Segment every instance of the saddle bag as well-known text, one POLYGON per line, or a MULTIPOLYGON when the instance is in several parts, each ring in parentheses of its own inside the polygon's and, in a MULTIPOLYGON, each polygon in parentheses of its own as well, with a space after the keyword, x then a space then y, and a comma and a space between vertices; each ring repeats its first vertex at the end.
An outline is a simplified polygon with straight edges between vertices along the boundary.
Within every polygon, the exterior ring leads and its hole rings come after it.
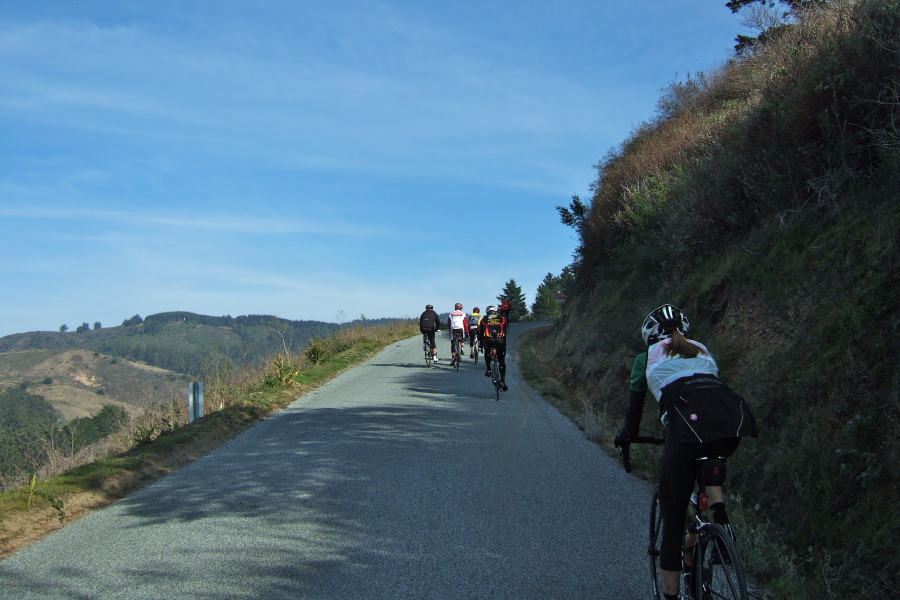
POLYGON ((666 435, 674 435, 674 441, 681 443, 701 443, 722 439, 748 436, 757 438, 757 429, 755 419, 749 407, 742 397, 736 393, 717 377, 710 374, 698 374, 676 380, 662 389, 660 408, 666 413, 669 429, 666 435))

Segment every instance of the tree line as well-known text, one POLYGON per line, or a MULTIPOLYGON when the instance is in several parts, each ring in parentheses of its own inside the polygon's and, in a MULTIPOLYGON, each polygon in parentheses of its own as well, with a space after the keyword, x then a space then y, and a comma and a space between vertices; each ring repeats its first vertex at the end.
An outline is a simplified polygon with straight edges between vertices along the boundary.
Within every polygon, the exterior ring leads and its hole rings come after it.
POLYGON ((64 424, 61 415, 43 396, 27 392, 22 385, 0 392, 0 483, 23 473, 35 471, 55 454, 70 456, 118 431, 126 423, 128 415, 122 407, 107 404, 94 416, 74 419, 64 424))

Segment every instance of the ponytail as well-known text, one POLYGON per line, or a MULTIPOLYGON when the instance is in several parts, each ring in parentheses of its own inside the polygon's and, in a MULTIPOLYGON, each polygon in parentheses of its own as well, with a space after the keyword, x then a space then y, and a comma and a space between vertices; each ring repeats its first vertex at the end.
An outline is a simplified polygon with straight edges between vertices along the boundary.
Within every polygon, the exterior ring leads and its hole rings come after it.
POLYGON ((664 351, 667 357, 677 356, 684 358, 694 358, 699 354, 706 353, 702 348, 692 343, 686 338, 676 329, 665 332, 670 334, 669 342, 665 346, 664 351))

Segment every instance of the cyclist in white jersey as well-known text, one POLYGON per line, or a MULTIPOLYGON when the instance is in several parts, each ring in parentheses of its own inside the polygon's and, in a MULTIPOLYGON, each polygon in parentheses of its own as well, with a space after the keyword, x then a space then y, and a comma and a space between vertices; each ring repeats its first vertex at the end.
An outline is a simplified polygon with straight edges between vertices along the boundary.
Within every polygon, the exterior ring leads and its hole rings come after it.
POLYGON ((451 344, 454 336, 461 340, 460 346, 461 353, 465 351, 464 343, 468 333, 468 322, 466 313, 463 310, 463 305, 456 302, 454 311, 449 314, 448 319, 448 331, 451 337, 451 344))

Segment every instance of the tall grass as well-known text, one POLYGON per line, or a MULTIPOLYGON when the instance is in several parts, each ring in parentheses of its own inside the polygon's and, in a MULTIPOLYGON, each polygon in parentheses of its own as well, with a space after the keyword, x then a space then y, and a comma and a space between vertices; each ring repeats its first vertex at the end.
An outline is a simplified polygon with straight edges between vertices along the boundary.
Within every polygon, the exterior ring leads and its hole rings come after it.
MULTIPOLYGON (((554 335, 561 367, 553 376, 590 398, 599 413, 618 423, 626 403, 630 362, 642 348, 637 329, 644 315, 663 302, 673 302, 689 312, 695 335, 714 349, 726 377, 755 407, 762 436, 744 443, 732 462, 732 490, 748 520, 748 556, 784 598, 889 598, 900 585, 900 561, 893 545, 900 536, 900 510, 896 506, 900 449, 900 370, 893 341, 900 335, 900 136, 900 3, 896 0, 836 0, 825 9, 804 13, 795 25, 784 28, 754 55, 670 86, 660 103, 660 111, 599 164, 589 211, 581 227, 583 257, 577 292, 569 297, 554 335)), ((643 422, 649 429, 658 419, 649 405, 643 422)))

